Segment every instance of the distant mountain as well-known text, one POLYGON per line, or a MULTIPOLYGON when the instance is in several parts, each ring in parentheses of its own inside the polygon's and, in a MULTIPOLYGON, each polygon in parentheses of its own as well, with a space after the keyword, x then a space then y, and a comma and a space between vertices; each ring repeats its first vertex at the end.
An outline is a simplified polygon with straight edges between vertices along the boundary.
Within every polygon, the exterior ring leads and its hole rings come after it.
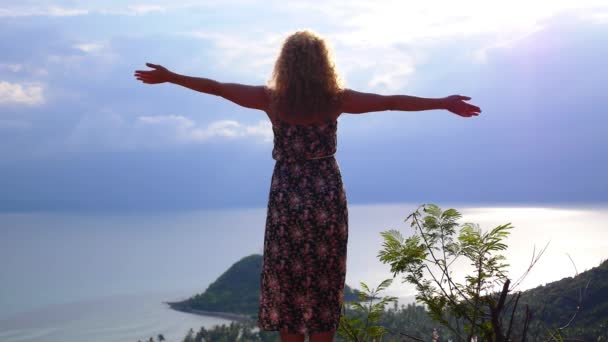
MULTIPOLYGON (((557 329, 561 327, 567 327, 561 331, 568 337, 577 337, 587 341, 590 337, 594 340, 600 335, 605 336, 608 331, 608 259, 598 266, 579 274, 574 277, 569 277, 534 288, 523 292, 519 301, 523 304, 528 304, 533 314, 531 332, 546 333, 547 329, 557 329)), ((524 305, 519 305, 522 310, 524 305)))
MULTIPOLYGON (((180 302, 166 302, 173 308, 177 310, 205 314, 212 314, 232 319, 256 318, 258 310, 260 289, 260 277, 262 266, 262 255, 254 254, 243 258, 234 264, 209 286, 204 293, 194 295, 190 298, 180 302)), ((345 285, 344 295, 345 301, 352 301, 358 299, 358 292, 345 285)))

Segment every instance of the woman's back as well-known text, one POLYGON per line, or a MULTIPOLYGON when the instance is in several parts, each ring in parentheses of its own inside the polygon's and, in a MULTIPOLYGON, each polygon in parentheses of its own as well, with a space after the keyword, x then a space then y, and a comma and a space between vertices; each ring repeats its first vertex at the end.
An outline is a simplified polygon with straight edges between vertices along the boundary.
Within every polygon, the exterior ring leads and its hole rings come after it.
POLYGON ((273 122, 274 144, 272 155, 273 159, 288 162, 304 160, 318 159, 335 155, 337 147, 337 120, 329 120, 320 123, 302 124, 296 124, 274 119, 273 122))
POLYGON ((330 333, 336 330, 339 323, 346 270, 348 231, 348 215, 346 195, 337 161, 334 157, 336 150, 337 119, 331 117, 324 121, 305 124, 293 123, 278 119, 276 115, 271 118, 273 123, 274 141, 273 157, 276 161, 270 187, 264 243, 264 254, 261 278, 261 288, 258 321, 262 330, 279 330, 285 333, 302 334, 330 333))

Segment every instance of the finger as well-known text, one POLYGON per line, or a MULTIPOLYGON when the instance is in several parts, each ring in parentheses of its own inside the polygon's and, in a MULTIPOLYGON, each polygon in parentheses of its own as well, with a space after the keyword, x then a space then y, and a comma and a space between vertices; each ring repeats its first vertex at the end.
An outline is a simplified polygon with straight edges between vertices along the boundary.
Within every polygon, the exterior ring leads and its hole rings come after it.
POLYGON ((136 78, 147 79, 154 79, 157 78, 152 75, 135 75, 136 78))
POLYGON ((467 101, 472 99, 470 98, 472 97, 464 96, 459 95, 459 99, 462 100, 467 101))
POLYGON ((158 65, 150 63, 146 63, 147 66, 152 68, 157 69, 161 66, 159 65, 158 65))

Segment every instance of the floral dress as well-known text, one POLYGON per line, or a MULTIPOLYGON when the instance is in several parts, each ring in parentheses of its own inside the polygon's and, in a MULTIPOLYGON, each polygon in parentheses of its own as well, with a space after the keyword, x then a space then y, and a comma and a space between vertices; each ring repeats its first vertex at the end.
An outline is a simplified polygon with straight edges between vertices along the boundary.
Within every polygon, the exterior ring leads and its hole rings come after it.
POLYGON ((314 125, 300 125, 278 122, 273 125, 274 141, 273 157, 276 161, 271 183, 267 212, 258 321, 260 328, 264 330, 285 331, 289 333, 308 334, 336 330, 338 326, 346 272, 348 229, 348 216, 346 196, 339 167, 334 155, 336 148, 337 120, 314 125))

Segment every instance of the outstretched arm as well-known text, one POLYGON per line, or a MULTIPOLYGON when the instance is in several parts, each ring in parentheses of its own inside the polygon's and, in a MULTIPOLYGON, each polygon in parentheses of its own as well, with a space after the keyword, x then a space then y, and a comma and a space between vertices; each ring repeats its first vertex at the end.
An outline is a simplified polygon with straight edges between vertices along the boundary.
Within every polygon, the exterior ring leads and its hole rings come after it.
POLYGON ((196 91, 222 97, 244 107, 267 111, 269 100, 268 95, 264 86, 253 86, 234 83, 223 83, 206 78, 181 75, 170 71, 166 68, 160 65, 146 63, 147 66, 154 69, 149 71, 139 70, 135 71, 135 77, 139 80, 146 84, 173 83, 196 91))
POLYGON ((344 93, 342 105, 342 112, 357 114, 370 112, 391 110, 406 111, 416 111, 440 109, 444 109, 461 116, 466 117, 477 116, 482 111, 479 107, 463 102, 471 99, 470 97, 455 95, 442 98, 427 98, 404 95, 382 95, 371 93, 365 93, 347 89, 344 93))

